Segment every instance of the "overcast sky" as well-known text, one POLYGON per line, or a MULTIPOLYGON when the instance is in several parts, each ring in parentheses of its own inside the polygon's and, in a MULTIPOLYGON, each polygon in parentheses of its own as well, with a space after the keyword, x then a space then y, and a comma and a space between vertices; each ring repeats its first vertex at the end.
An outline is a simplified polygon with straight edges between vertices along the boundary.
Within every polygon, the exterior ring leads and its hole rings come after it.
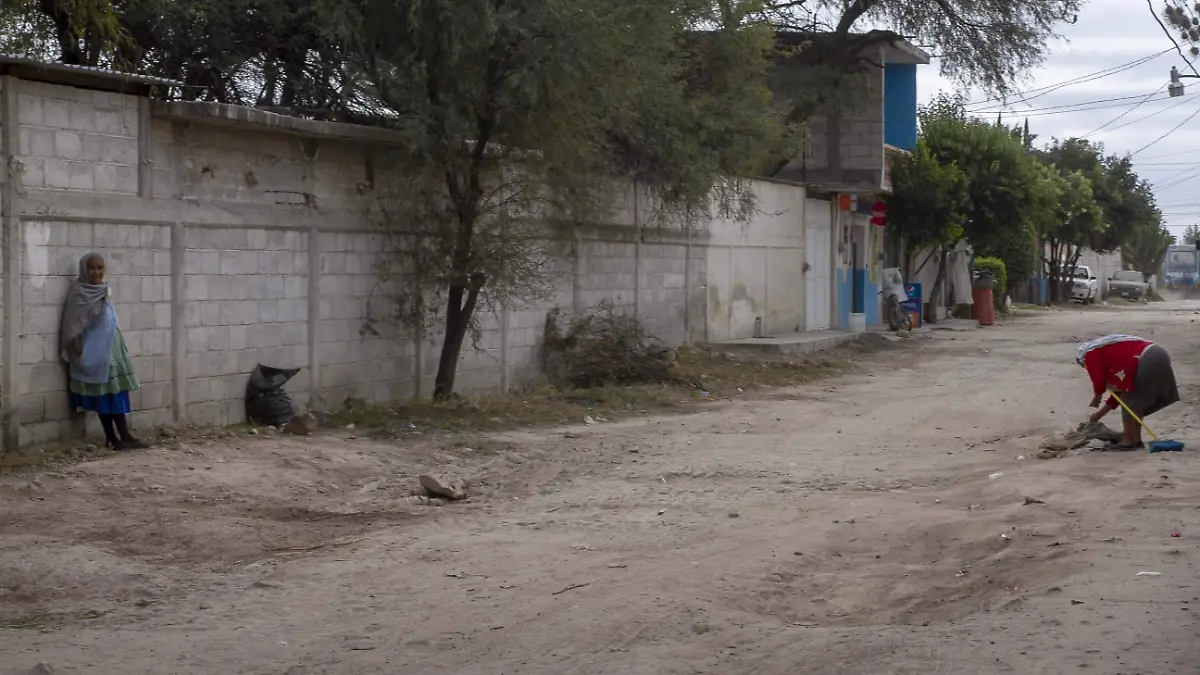
MULTIPOLYGON (((1026 93, 1027 103, 1010 97, 1003 117, 1010 123, 1020 123, 1028 117, 1031 132, 1039 136, 1035 143, 1080 135, 1104 143, 1107 153, 1134 153, 1135 171, 1154 185, 1156 198, 1168 224, 1177 237, 1189 223, 1200 222, 1200 79, 1182 80, 1188 89, 1182 98, 1168 98, 1166 91, 1170 66, 1178 66, 1181 72, 1191 72, 1142 0, 1091 0, 1080 14, 1076 24, 1062 27, 1064 39, 1054 44, 1043 66, 1016 89, 1026 93), (1148 58, 1145 62, 1111 74, 1099 73, 1148 58), (1046 90, 1060 84, 1095 74, 1095 79, 1046 90)), ((919 68, 918 92, 922 102, 929 100, 940 90, 953 90, 953 85, 938 76, 936 60, 929 66, 919 68)), ((977 92, 968 93, 973 109, 994 118, 1002 105, 977 92)), ((1162 0, 1153 0, 1157 9, 1162 0)))

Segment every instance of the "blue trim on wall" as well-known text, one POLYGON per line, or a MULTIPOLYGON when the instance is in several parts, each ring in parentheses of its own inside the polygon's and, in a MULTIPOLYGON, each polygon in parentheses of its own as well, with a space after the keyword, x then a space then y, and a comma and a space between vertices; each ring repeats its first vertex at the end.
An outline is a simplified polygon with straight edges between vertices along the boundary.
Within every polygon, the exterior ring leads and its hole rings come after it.
POLYGON ((837 328, 841 330, 849 330, 849 319, 853 294, 853 276, 848 269, 836 269, 835 274, 835 281, 836 285, 838 314, 837 328))
POLYGON ((869 271, 865 269, 847 269, 836 272, 836 280, 838 299, 838 315, 837 328, 841 330, 849 330, 849 319, 851 312, 854 287, 860 288, 859 303, 855 313, 864 313, 867 327, 872 327, 880 325, 882 321, 879 296, 880 287, 878 283, 872 283, 869 279, 869 271))
POLYGON ((909 151, 915 148, 917 137, 917 74, 916 65, 910 64, 888 64, 884 68, 884 143, 909 151))

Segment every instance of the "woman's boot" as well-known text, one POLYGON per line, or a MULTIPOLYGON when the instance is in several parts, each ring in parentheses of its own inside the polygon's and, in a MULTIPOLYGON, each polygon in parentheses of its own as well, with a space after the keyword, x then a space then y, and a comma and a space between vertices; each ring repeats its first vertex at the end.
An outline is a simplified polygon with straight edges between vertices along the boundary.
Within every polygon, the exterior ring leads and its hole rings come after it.
POLYGON ((107 446, 114 450, 123 450, 123 444, 116 431, 113 416, 104 414, 98 414, 104 433, 107 446))
POLYGON ((127 415, 122 414, 112 416, 118 433, 121 439, 121 449, 138 449, 146 447, 146 444, 133 436, 128 428, 127 415))

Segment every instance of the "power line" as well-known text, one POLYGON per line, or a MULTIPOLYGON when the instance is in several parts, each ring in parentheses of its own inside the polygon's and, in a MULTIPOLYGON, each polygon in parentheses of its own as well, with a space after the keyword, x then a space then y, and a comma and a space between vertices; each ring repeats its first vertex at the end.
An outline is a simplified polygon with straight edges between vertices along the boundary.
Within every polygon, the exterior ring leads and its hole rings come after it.
MULTIPOLYGON (((1089 101, 1017 111, 1012 111, 1013 117, 1022 118, 1066 114, 1123 107, 1127 104, 1114 102, 1141 99, 1122 114, 1111 120, 1105 126, 1122 118, 1138 108, 1141 104, 1149 102, 1154 103, 1161 101, 1166 101, 1177 97, 1163 96, 1155 98, 1150 98, 1161 91, 1161 88, 1145 96, 1141 95, 1089 101)), ((1130 122, 1118 128, 1144 120, 1191 100, 1200 97, 1200 92, 1180 99, 1177 103, 1154 113, 1130 122)), ((980 116, 994 112, 1002 115, 1005 111, 988 111, 986 112, 970 112, 971 115, 980 116)), ((1104 126, 1081 137, 1086 137, 1102 131, 1104 126)))
POLYGON ((1195 206, 1200 206, 1200 200, 1193 199, 1188 201, 1174 202, 1163 204, 1155 204, 1160 210, 1165 209, 1176 209, 1187 208, 1195 206))
MULTIPOLYGON (((1064 81, 1012 94, 1026 101, 1033 99, 1071 85, 1084 83, 1119 73, 1157 58, 1171 51, 1170 47, 1161 52, 1142 57, 1128 63, 1115 66, 1064 81)), ((1006 106, 1011 106, 1004 97, 994 97, 979 101, 963 103, 967 106, 978 106, 996 101, 1001 104, 996 110, 978 110, 968 111, 973 113, 992 112, 1002 112, 1006 106)), ((997 106, 987 106, 992 109, 997 106)))
MULTIPOLYGON (((1036 117, 1061 114, 1066 114, 1096 110, 1103 110, 1124 107, 1129 107, 1125 114, 1134 110, 1143 103, 1152 103, 1169 100, 1174 97, 1161 96, 1156 98, 1148 99, 1144 98, 1132 107, 1125 103, 1108 103, 1092 105, 1086 103, 1074 104, 1079 107, 1062 110, 1045 110, 1033 112, 1021 111, 1011 113, 1015 117, 1036 117)), ((1120 119, 1120 115, 1113 119, 1120 119)), ((1152 95, 1159 92, 1153 92, 1152 95)), ((1143 98, 1139 96, 1134 98, 1143 98)))
POLYGON ((1151 169, 1168 169, 1174 167, 1200 167, 1200 161, 1179 161, 1177 162, 1141 162, 1137 163, 1138 170, 1151 169))
MULTIPOLYGON (((1200 94, 1194 94, 1190 96, 1182 98, 1179 102, 1133 120, 1128 121, 1124 123, 1108 129, 1101 128, 1082 137, 1086 138, 1099 133, 1109 133, 1130 126, 1157 116, 1163 113, 1178 107, 1189 101, 1196 99, 1200 94)), ((1138 107, 1136 105, 1128 111, 1110 121, 1109 124, 1119 119, 1138 107)))
POLYGON ((1155 191, 1162 190, 1166 190, 1186 183, 1200 176, 1200 169, 1186 169, 1165 179, 1156 185, 1152 185, 1155 191))
MULTIPOLYGON (((969 114, 980 116, 989 115, 994 113, 1003 115, 1007 112, 1012 117, 1019 118, 1066 114, 1096 110, 1127 107, 1129 103, 1112 103, 1112 101, 1126 101, 1134 99, 1142 99, 1141 103, 1146 101, 1145 97, 1140 95, 1129 97, 1123 97, 1115 99, 1101 99, 1041 108, 1025 109, 1027 110, 975 112, 969 114)), ((1148 101, 1152 102, 1165 101, 1173 97, 1161 96, 1148 101)), ((1153 91, 1150 96, 1159 93, 1153 91)))
POLYGON ((1084 139, 1102 132, 1110 126, 1135 110, 1150 100, 1154 96, 1168 85, 1164 84, 1141 100, 1119 115, 1096 129, 1083 136, 1084 139))
MULTIPOLYGON (((1162 56, 1165 52, 1161 52, 1144 58, 1134 62, 1117 67, 1111 71, 1094 77, 1085 77, 1075 82, 1053 87, 1046 91, 1032 96, 1022 98, 1023 102, 1028 103, 1029 101, 1054 92, 1066 87, 1098 80, 1126 71, 1158 58, 1162 56)), ((1019 111, 1013 110, 1014 114, 1019 111)))
MULTIPOLYGON (((1036 113, 1094 104, 1104 104, 1117 102, 1130 101, 1144 98, 1142 94, 1104 99, 1097 99, 1075 103, 1063 104, 1033 108, 1017 111, 1009 111, 1013 113, 1021 116, 1032 113, 1036 113)), ((1002 110, 994 110, 992 111, 983 111, 976 114, 982 114, 982 112, 1006 112, 1002 110)), ((1124 104, 1119 104, 1114 106, 1104 106, 1107 107, 1118 107, 1124 104)), ((1162 90, 1160 89, 1150 93, 1152 95, 1162 90)))
MULTIPOLYGON (((1084 136, 1084 139, 1104 131, 1113 124, 1140 107, 1147 102, 1153 97, 1167 87, 1169 83, 1164 83, 1160 87, 1127 110, 1113 119, 1084 136)), ((1192 65, 1192 61, 1184 58, 1189 68, 1195 72, 1195 68, 1192 65)), ((1114 128, 1117 129, 1122 128, 1129 125, 1125 124, 1114 128)), ((1140 119, 1147 119, 1151 116, 1148 116, 1140 119)), ((1178 51, 1178 44, 1176 48, 1178 51)))
POLYGON ((1174 127, 1153 141, 1134 152, 1129 155, 1131 157, 1135 156, 1141 152, 1163 140, 1200 114, 1200 108, 1197 108, 1193 113, 1174 127))
POLYGON ((1188 154, 1200 154, 1200 148, 1195 149, 1183 150, 1157 155, 1153 155, 1145 158, 1147 160, 1154 160, 1188 154))

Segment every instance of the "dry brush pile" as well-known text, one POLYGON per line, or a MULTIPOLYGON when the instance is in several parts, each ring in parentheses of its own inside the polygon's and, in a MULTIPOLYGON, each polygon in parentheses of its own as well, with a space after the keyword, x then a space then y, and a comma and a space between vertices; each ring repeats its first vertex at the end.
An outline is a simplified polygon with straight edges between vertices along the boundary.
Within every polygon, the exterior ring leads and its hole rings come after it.
POLYGON ((544 336, 544 371, 552 383, 584 389, 612 385, 625 385, 649 383, 672 383, 693 385, 678 373, 676 352, 646 330, 637 318, 617 312, 609 301, 566 319, 558 308, 547 314, 544 336))

